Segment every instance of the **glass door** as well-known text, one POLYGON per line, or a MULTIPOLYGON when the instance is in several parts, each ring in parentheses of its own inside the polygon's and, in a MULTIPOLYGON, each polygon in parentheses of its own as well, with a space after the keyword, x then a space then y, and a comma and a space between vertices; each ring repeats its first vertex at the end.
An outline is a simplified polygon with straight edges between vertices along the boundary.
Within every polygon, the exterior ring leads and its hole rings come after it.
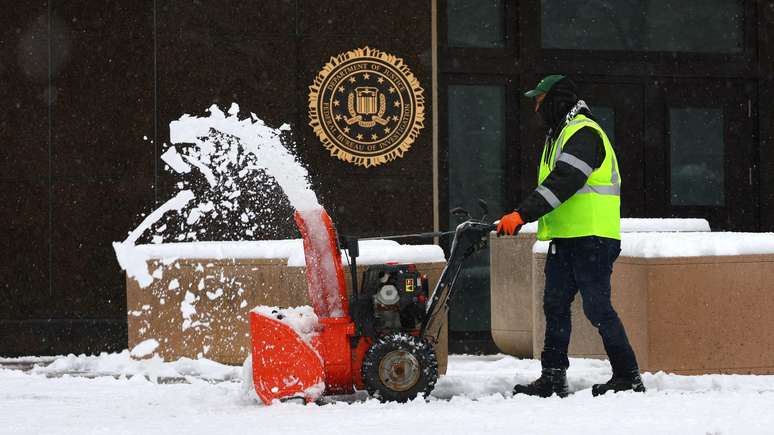
MULTIPOLYGON (((516 150, 508 135, 514 123, 508 122, 509 100, 513 99, 507 79, 500 77, 478 77, 474 79, 461 77, 447 83, 445 96, 446 118, 447 123, 444 136, 446 148, 442 169, 446 176, 446 188, 441 197, 442 222, 447 230, 453 230, 459 223, 449 210, 456 207, 463 207, 475 217, 482 216, 477 200, 482 199, 488 203, 490 220, 498 219, 505 211, 514 207, 509 195, 509 172, 513 166, 509 163, 516 150)), ((449 321, 450 339, 450 351, 469 353, 497 351, 491 338, 490 310, 489 249, 477 253, 467 261, 457 280, 454 297, 450 303, 449 321)), ((448 250, 451 237, 441 241, 448 250)))

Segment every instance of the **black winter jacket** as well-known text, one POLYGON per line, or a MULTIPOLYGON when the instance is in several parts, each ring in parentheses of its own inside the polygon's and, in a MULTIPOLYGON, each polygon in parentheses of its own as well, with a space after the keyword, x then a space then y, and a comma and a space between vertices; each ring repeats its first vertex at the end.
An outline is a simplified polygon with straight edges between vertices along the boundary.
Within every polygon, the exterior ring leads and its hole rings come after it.
MULTIPOLYGON (((532 191, 516 208, 525 222, 532 222, 553 210, 584 186, 588 178, 588 169, 583 166, 584 164, 593 169, 599 168, 604 161, 605 153, 602 137, 592 127, 583 127, 571 136, 564 146, 562 153, 570 154, 583 163, 571 165, 563 161, 558 161, 554 168, 542 184, 543 189, 532 191)), ((552 92, 549 93, 541 106, 541 112, 548 108, 553 109, 553 113, 546 114, 542 113, 543 118, 550 127, 547 140, 553 141, 564 126, 566 115, 575 105, 557 105, 555 101, 551 101, 547 104, 552 92)), ((590 110, 583 104, 581 109, 577 112, 593 119, 590 110)))

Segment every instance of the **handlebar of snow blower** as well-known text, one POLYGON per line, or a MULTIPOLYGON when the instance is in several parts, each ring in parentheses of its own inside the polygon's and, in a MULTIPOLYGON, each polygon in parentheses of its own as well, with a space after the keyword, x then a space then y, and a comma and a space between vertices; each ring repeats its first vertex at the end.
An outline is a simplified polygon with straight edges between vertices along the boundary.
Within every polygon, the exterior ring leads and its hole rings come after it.
POLYGON ((434 345, 437 344, 445 318, 449 308, 448 302, 451 298, 455 283, 465 261, 476 252, 486 247, 488 241, 489 233, 497 227, 493 224, 476 220, 468 220, 457 226, 450 253, 447 263, 430 297, 426 312, 426 316, 421 329, 421 336, 434 345))
POLYGON ((491 223, 485 222, 489 210, 485 201, 479 199, 479 205, 483 211, 483 216, 479 219, 472 218, 469 212, 459 207, 450 211, 459 218, 468 218, 452 231, 438 232, 429 232, 410 234, 363 238, 343 237, 343 244, 350 254, 350 270, 352 275, 353 295, 358 294, 358 288, 356 266, 356 258, 359 254, 358 241, 363 240, 398 239, 409 238, 434 238, 454 234, 449 257, 440 277, 430 296, 426 311, 425 319, 422 324, 420 335, 433 345, 437 344, 445 318, 449 308, 448 304, 457 278, 466 260, 475 253, 486 247, 488 242, 489 233, 495 230, 497 222, 491 223))
POLYGON ((431 238, 447 236, 456 232, 454 231, 447 231, 443 232, 428 232, 408 234, 381 236, 377 236, 361 238, 353 236, 341 236, 341 241, 340 245, 347 251, 349 257, 350 267, 350 275, 351 273, 353 295, 359 294, 359 289, 357 277, 357 261, 356 259, 359 255, 359 241, 380 240, 390 240, 412 238, 431 238))
POLYGON ((389 240, 411 238, 430 238, 441 237, 452 234, 456 231, 446 231, 444 232, 428 232, 409 234, 394 235, 382 236, 377 236, 365 238, 360 238, 357 240, 389 240))

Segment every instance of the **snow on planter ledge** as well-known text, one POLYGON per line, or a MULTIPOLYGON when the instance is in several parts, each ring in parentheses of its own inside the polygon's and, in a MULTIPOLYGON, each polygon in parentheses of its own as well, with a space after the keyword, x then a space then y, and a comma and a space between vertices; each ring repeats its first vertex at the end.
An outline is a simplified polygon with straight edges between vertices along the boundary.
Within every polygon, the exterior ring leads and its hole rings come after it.
MULTIPOLYGON (((659 232, 636 232, 634 233, 622 233, 621 256, 646 258, 690 257, 751 255, 774 254, 774 233, 699 232, 671 233, 659 232)), ((548 250, 549 242, 536 242, 533 248, 533 252, 545 254, 548 250)))
MULTIPOLYGON (((138 245, 137 249, 148 259, 157 259, 168 263, 178 259, 287 259, 287 265, 291 267, 305 266, 302 239, 292 239, 290 240, 241 241, 218 241, 138 245)), ((403 245, 391 240, 368 240, 360 242, 360 256, 356 259, 359 265, 381 264, 386 262, 421 263, 444 262, 445 258, 442 249, 435 245, 403 245)), ((342 265, 348 265, 348 257, 342 249, 342 265)))
MULTIPOLYGON (((621 218, 621 233, 646 232, 711 232, 709 223, 706 219, 694 218, 621 218)), ((523 226, 520 233, 537 233, 537 222, 532 222, 523 226)))

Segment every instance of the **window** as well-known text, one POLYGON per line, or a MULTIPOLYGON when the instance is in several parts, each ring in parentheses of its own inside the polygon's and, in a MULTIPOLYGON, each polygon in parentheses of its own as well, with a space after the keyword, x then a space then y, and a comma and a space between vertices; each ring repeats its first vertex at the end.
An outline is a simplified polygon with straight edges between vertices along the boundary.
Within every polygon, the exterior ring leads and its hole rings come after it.
POLYGON ((724 122, 722 109, 718 108, 686 107, 688 108, 669 108, 669 126, 671 170, 671 204, 678 206, 723 206, 725 202, 724 167, 724 122))
POLYGON ((741 0, 593 0, 585 1, 559 0, 541 0, 541 40, 543 48, 597 50, 619 50, 718 53, 737 53, 743 50, 743 10, 741 0))
POLYGON ((590 107, 590 108, 594 117, 607 136, 611 143, 615 146, 615 112, 613 108, 604 106, 595 106, 590 107))
POLYGON ((449 0, 447 8, 448 14, 448 47, 495 48, 505 48, 505 15, 504 0, 449 0))
MULTIPOLYGON (((487 200, 491 213, 498 213, 504 210, 505 142, 505 97, 506 91, 504 86, 475 85, 450 85, 448 93, 448 194, 450 208, 461 206, 472 212, 477 211, 477 198, 487 200)), ((453 228, 457 225, 450 221, 453 228)))
MULTIPOLYGON (((448 208, 462 206, 475 216, 481 215, 476 199, 481 198, 488 202, 490 218, 499 217, 508 206, 505 202, 505 118, 506 90, 505 86, 471 85, 450 85, 448 92, 448 208)), ((488 332, 490 328, 490 305, 489 250, 485 249, 477 253, 467 261, 456 283, 455 295, 450 307, 450 331, 475 331, 488 332)), ((448 228, 453 229, 459 222, 450 214, 448 228)))

